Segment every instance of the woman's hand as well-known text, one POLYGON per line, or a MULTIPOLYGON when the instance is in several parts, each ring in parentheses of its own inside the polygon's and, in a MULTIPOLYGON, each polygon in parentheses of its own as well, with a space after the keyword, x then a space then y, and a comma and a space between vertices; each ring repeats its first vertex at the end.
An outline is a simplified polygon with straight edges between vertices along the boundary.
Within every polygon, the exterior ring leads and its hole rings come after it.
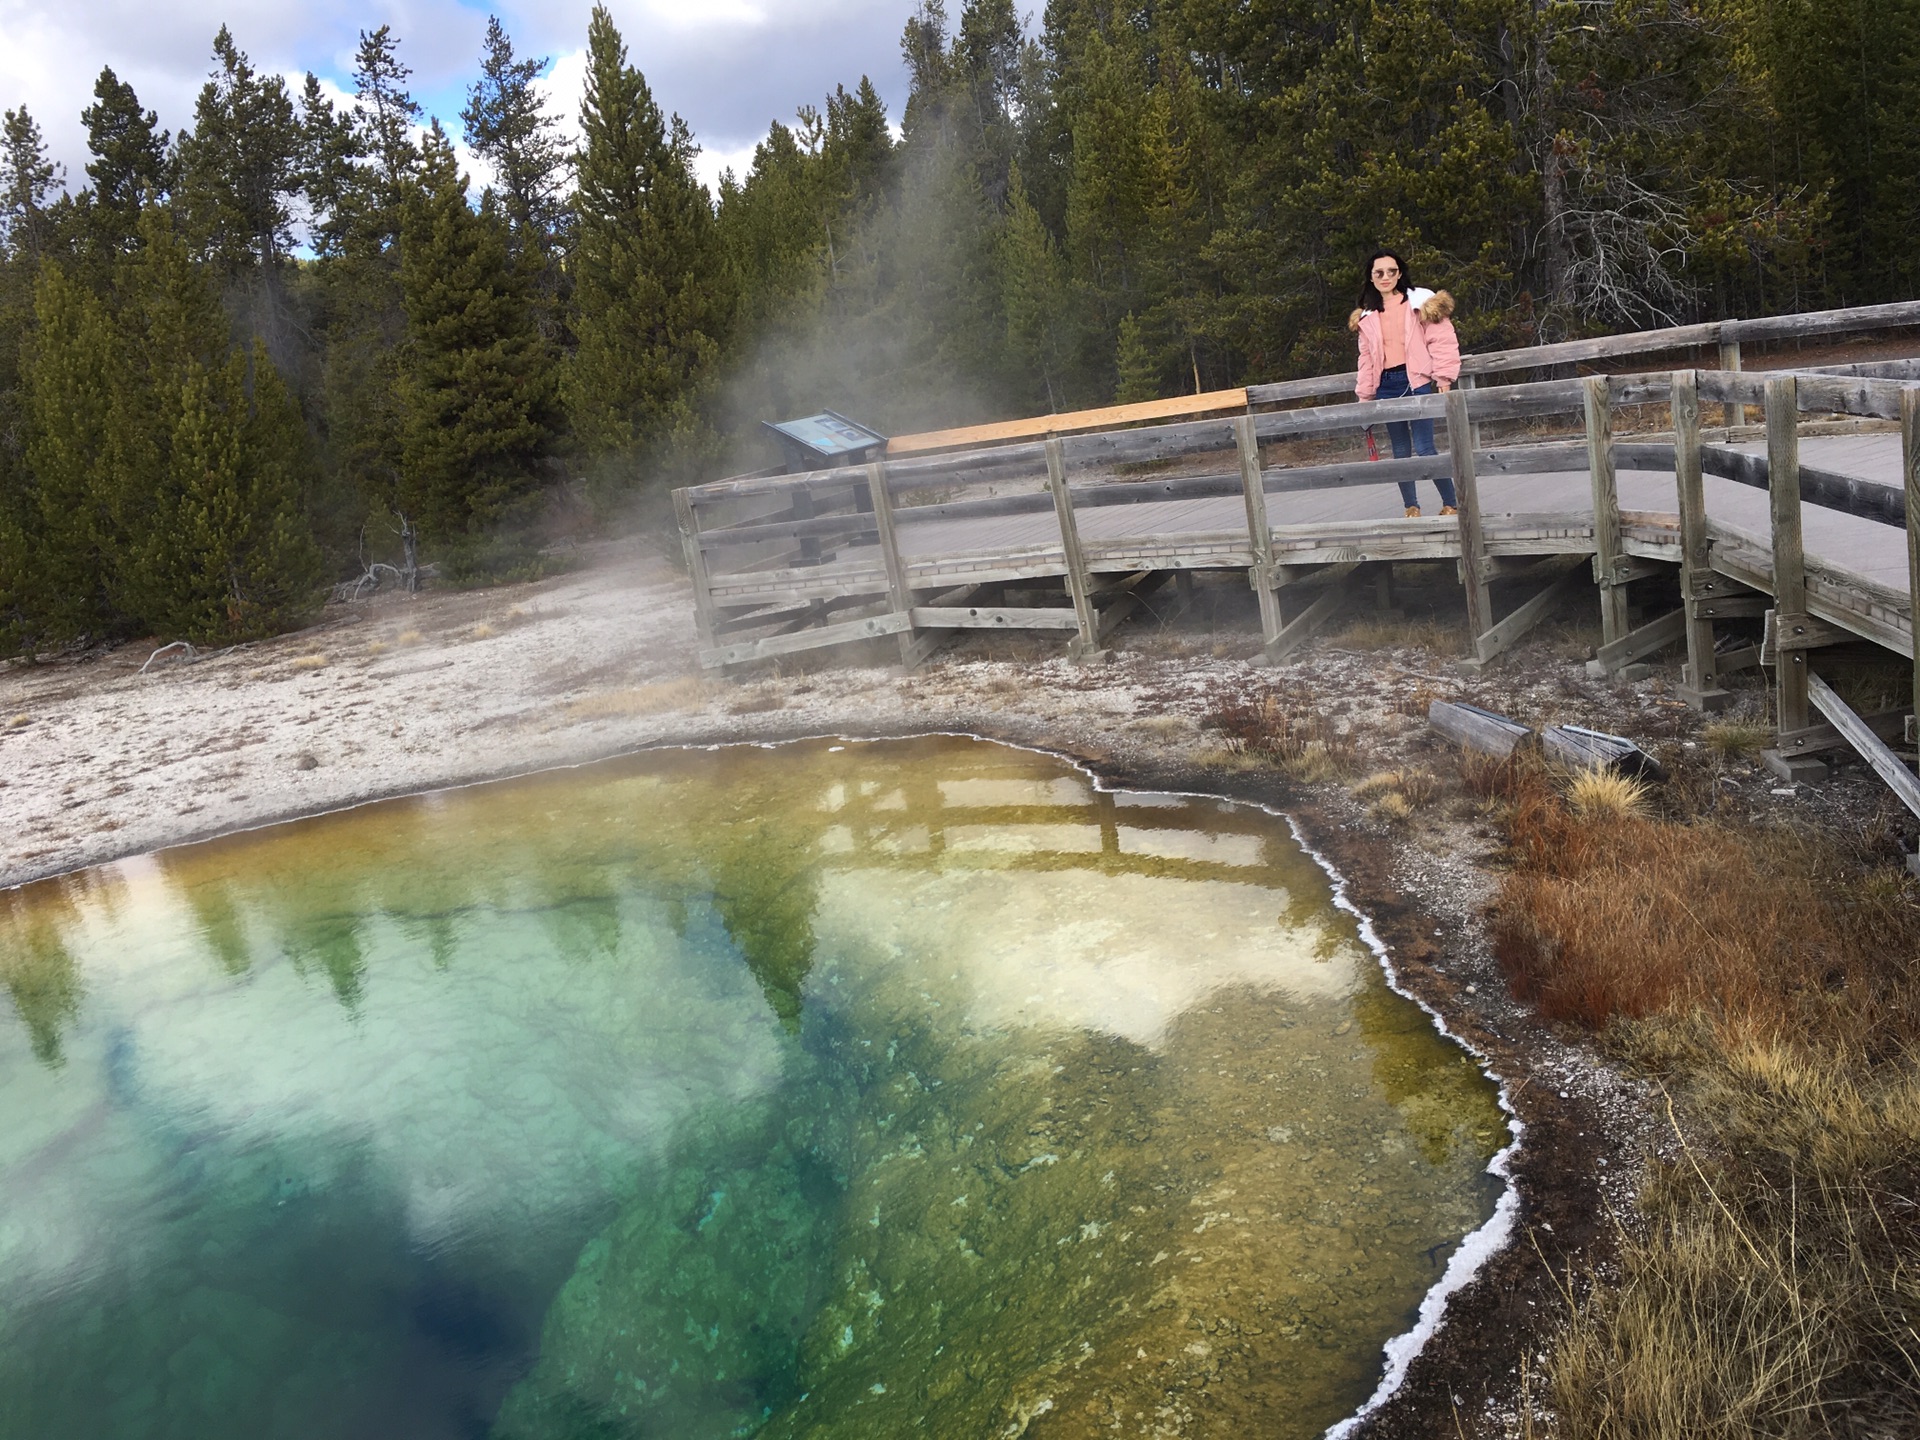
POLYGON ((1443 394, 1448 392, 1452 387, 1452 382, 1442 378, 1437 378, 1435 382, 1438 392, 1443 394))

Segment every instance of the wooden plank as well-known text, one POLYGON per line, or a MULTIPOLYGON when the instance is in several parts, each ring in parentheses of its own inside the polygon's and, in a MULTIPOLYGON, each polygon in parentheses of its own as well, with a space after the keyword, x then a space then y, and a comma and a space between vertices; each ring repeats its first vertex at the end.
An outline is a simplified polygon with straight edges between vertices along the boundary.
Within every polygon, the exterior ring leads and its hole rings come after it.
POLYGON ((971 606, 913 606, 909 613, 915 627, 966 629, 1053 629, 1076 630, 1080 623, 1073 609, 1058 607, 971 606))
MULTIPOLYGON (((1738 374, 1742 369, 1742 356, 1740 343, 1736 331, 1724 326, 1718 343, 1720 371, 1738 374)), ((1723 424, 1729 427, 1743 426, 1746 422, 1744 405, 1736 402, 1728 402, 1723 413, 1723 424)))
POLYGON ((1484 665, 1509 648, 1543 619, 1582 575, 1582 567, 1575 564, 1475 640, 1475 666, 1484 665))
POLYGON ((1435 700, 1430 703, 1428 721, 1431 728, 1444 737, 1468 748, 1503 759, 1534 743, 1534 735, 1529 727, 1471 705, 1435 700))
POLYGON ((1070 412, 894 437, 887 444, 887 455, 897 456, 1023 439, 1038 438, 1170 418, 1204 415, 1246 409, 1248 392, 1241 388, 1070 412))
POLYGON ((1470 633, 1478 637, 1493 629, 1490 597, 1484 575, 1485 550, 1480 500, 1471 438, 1472 428, 1467 392, 1455 388, 1445 394, 1449 443, 1459 512, 1457 516, 1462 575, 1470 633))
MULTIPOLYGON (((1766 381, 1765 398, 1773 569, 1772 588, 1778 610, 1784 614, 1805 615, 1807 604, 1799 479, 1797 380, 1791 376, 1776 376, 1766 381)), ((1776 667, 1776 724, 1779 731, 1802 729, 1809 723, 1806 651, 1792 648, 1782 655, 1776 667)))
MULTIPOLYGON (((1905 525, 1906 501, 1903 490, 1857 477, 1801 465, 1798 473, 1802 501, 1897 528, 1905 525)), ((1752 488, 1769 489, 1768 459, 1719 445, 1705 445, 1702 450, 1702 461, 1705 472, 1752 488)))
POLYGON ((1064 448, 1060 438, 1049 438, 1046 443, 1048 483, 1060 529, 1065 562, 1067 586, 1076 616, 1078 633, 1071 646, 1075 656, 1090 657, 1096 652, 1098 643, 1097 616, 1090 597, 1090 585, 1086 561, 1066 480, 1064 448))
POLYGON ((1353 572, 1359 567, 1350 564, 1338 573, 1325 590, 1299 614, 1282 626, 1276 635, 1263 646, 1261 663, 1273 664, 1298 648, 1338 611, 1347 599, 1353 572))
MULTIPOLYGON (((888 488, 887 461, 870 463, 866 468, 868 487, 873 506, 873 516, 886 577, 886 590, 889 609, 896 614, 908 613, 912 605, 912 594, 898 545, 892 497, 888 488)), ((910 625, 899 640, 902 664, 909 664, 910 647, 913 639, 910 625)))
POLYGON ((1548 759, 1572 769, 1603 769, 1630 776, 1664 782, 1668 777, 1665 768, 1630 739, 1577 726, 1561 725, 1544 728, 1540 733, 1541 746, 1548 759))
POLYGON ((674 489, 672 496, 677 524, 694 596, 696 630, 699 642, 709 648, 715 643, 716 633, 715 612, 704 555, 700 543, 699 527, 685 489, 674 489))
MULTIPOLYGON (((1777 748, 1786 754, 1812 754, 1848 747, 1850 743, 1842 733, 1830 724, 1816 723, 1803 730, 1779 735, 1777 748)), ((1879 737, 1889 742, 1902 740, 1909 710, 1904 706, 1860 716, 1861 721, 1879 737)))
POLYGON ((1272 534, 1267 507, 1255 420, 1249 415, 1235 419, 1234 430, 1240 465, 1241 486, 1254 559, 1249 578, 1257 597, 1264 644, 1270 645, 1278 639, 1281 629, 1281 613, 1275 589, 1272 534))
POLYGON ((892 612, 760 640, 701 650, 698 656, 703 667, 712 668, 745 663, 792 653, 900 633, 911 629, 910 617, 904 612, 892 612))
POLYGON ((1171 572, 1163 570, 1141 571, 1095 599, 1114 597, 1100 612, 1098 641, 1104 644, 1109 635, 1144 602, 1144 598, 1162 585, 1171 572))
POLYGON ((1612 449, 1612 403, 1607 376, 1593 376, 1582 382, 1589 472, 1594 516, 1594 577, 1600 588, 1603 643, 1613 643, 1625 636, 1629 628, 1627 590, 1613 572, 1623 554, 1617 480, 1612 449))
POLYGON ((1687 611, 1682 609, 1673 611, 1624 635, 1617 640, 1601 645, 1596 651, 1595 659, 1589 663, 1589 672, 1601 675, 1612 673, 1683 638, 1687 625, 1687 611))
MULTIPOLYGON (((902 637, 902 662, 905 669, 912 670, 959 634, 959 630, 944 628, 928 628, 902 637)), ((972 583, 944 591, 930 598, 928 604, 934 608, 964 605, 984 587, 972 583)))
POLYGON ((1908 616, 1912 632, 1911 658, 1914 662, 1914 697, 1916 715, 1920 715, 1920 385, 1903 388, 1901 398, 1902 472, 1907 522, 1907 546, 1909 573, 1909 594, 1908 616))
POLYGON ((1807 675, 1808 698, 1835 728, 1839 731, 1912 813, 1920 816, 1920 781, 1855 712, 1817 675, 1807 675))

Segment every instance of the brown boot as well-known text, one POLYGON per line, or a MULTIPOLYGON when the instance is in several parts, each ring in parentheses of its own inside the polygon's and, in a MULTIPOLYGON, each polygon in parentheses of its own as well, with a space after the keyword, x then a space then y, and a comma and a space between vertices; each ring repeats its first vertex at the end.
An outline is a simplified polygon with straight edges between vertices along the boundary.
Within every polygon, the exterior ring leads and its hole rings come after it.
POLYGON ((1411 505, 1406 507, 1405 512, 1405 518, 1418 518, 1422 515, 1421 508, 1417 505, 1411 505))
POLYGON ((1455 516, 1459 513, 1457 507, 1452 505, 1444 505, 1438 513, 1442 516, 1455 516))

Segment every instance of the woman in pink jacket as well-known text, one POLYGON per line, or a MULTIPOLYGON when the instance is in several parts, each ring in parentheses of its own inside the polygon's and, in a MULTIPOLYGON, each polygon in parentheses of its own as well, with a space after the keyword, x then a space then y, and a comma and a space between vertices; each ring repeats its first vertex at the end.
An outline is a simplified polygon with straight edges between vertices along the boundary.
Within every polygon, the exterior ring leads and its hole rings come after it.
MULTIPOLYGON (((1359 304, 1350 317, 1350 329, 1358 334, 1359 360, 1356 392, 1361 401, 1449 391, 1459 376, 1461 351, 1450 319, 1455 305, 1449 294, 1412 286, 1404 262, 1392 252, 1382 250, 1369 259, 1359 304)), ((1387 428, 1394 457, 1436 454, 1433 420, 1388 423, 1387 428)), ((1444 515, 1457 514, 1455 490, 1450 476, 1435 476, 1444 515)), ((1399 484, 1407 517, 1421 515, 1415 481, 1399 484)))

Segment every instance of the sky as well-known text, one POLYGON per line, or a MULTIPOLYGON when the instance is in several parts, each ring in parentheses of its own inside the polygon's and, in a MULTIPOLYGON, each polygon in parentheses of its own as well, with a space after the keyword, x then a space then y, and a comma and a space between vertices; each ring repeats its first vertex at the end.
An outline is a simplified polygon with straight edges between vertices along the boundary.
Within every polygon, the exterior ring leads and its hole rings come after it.
MULTIPOLYGON (((290 4, 282 0, 0 0, 0 110, 27 105, 74 190, 85 184, 86 136, 79 117, 102 65, 111 66, 170 132, 191 124, 193 103, 212 66, 212 39, 223 22, 257 69, 298 77, 310 70, 345 92, 360 31, 390 25, 412 75, 413 94, 458 141, 466 89, 475 77, 488 14, 498 14, 519 55, 553 60, 546 83, 555 113, 571 134, 584 72, 584 45, 591 0, 504 0, 494 5, 447 0, 319 0, 290 4)), ((907 86, 898 43, 914 0, 608 0, 632 62, 642 70, 662 108, 683 115, 703 149, 696 168, 711 185, 724 167, 743 173, 772 120, 790 121, 801 104, 819 104, 837 82, 852 88, 864 73, 873 79, 897 125, 907 86)))

